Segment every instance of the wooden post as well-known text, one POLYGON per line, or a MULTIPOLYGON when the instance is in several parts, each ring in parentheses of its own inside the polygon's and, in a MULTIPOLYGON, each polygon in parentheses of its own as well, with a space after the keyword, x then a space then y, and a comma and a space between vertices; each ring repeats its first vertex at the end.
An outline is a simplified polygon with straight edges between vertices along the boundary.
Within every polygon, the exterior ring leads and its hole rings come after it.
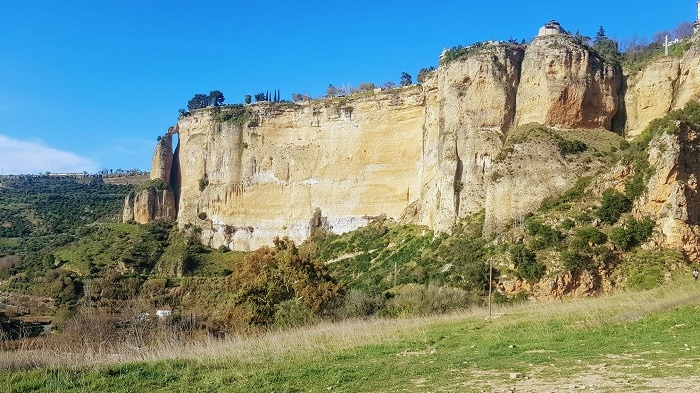
POLYGON ((489 314, 489 318, 491 318, 492 314, 492 306, 491 302, 492 294, 492 260, 493 259, 489 258, 489 295, 488 302, 489 314))

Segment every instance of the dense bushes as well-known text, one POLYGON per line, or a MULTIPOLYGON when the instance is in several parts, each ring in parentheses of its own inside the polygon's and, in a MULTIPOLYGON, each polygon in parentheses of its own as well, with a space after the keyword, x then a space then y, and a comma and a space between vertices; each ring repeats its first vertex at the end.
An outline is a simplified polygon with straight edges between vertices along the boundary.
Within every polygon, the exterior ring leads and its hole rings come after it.
POLYGON ((627 286, 632 289, 643 290, 651 289, 662 285, 665 281, 667 272, 674 270, 674 265, 683 264, 684 262, 683 256, 680 252, 671 250, 661 251, 652 251, 638 249, 625 255, 623 262, 617 274, 625 281, 627 286))
POLYGON ((150 190, 160 191, 168 189, 168 184, 162 179, 150 179, 138 185, 134 190, 135 193, 145 190, 152 189, 150 190))
POLYGON ((609 189, 604 191, 602 195, 601 206, 596 213, 599 219, 604 223, 611 225, 615 224, 623 213, 630 211, 632 207, 632 200, 625 195, 613 189, 609 189))
POLYGON ((548 247, 556 246, 561 243, 564 237, 561 232, 546 225, 536 219, 531 219, 527 221, 526 227, 527 233, 536 237, 530 243, 531 247, 536 250, 539 250, 548 247))
POLYGON ((529 282, 535 282, 542 278, 546 272, 546 266, 537 260, 535 253, 522 244, 517 244, 512 247, 510 251, 513 263, 519 276, 529 282))
POLYGON ((131 186, 105 184, 100 177, 89 176, 63 177, 41 176, 4 176, 0 189, 0 252, 0 260, 7 261, 6 257, 11 256, 12 264, 4 263, 0 268, 0 273, 7 281, 6 289, 22 292, 41 287, 41 283, 48 279, 53 290, 64 301, 74 301, 74 296, 79 290, 79 283, 75 284, 73 292, 68 288, 72 285, 65 279, 75 280, 71 275, 59 279, 48 272, 56 268, 53 253, 74 241, 96 231, 94 223, 120 219, 124 200, 131 190, 131 186))
POLYGON ((560 152, 564 155, 575 154, 579 154, 585 152, 589 147, 583 142, 579 140, 560 140, 556 142, 560 152))
POLYGON ((610 239, 613 244, 620 249, 627 250, 642 243, 651 236, 655 224, 653 220, 649 218, 645 218, 641 221, 634 219, 627 220, 624 225, 625 226, 612 228, 610 232, 610 239))
POLYGON ((319 316, 337 304, 343 295, 343 289, 329 274, 324 264, 312 262, 306 253, 302 254, 293 242, 287 239, 276 239, 274 248, 264 247, 257 250, 248 256, 227 279, 227 288, 235 293, 234 307, 230 307, 222 321, 228 330, 238 330, 253 326, 275 324, 275 319, 283 316, 291 322, 296 318, 308 319, 310 315, 319 316))

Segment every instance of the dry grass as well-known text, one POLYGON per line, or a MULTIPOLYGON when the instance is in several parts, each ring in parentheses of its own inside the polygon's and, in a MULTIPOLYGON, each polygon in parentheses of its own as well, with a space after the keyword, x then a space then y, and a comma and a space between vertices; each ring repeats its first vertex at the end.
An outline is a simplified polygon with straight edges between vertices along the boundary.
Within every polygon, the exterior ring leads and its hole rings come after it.
POLYGON ((433 325, 485 320, 496 329, 514 327, 524 322, 542 321, 542 330, 547 321, 558 319, 575 328, 593 329, 608 323, 624 323, 654 313, 700 300, 700 286, 689 280, 680 285, 668 286, 645 292, 623 292, 604 297, 558 301, 530 302, 512 306, 494 306, 492 319, 487 319, 487 309, 479 308, 435 316, 395 319, 359 319, 333 323, 328 322, 310 326, 281 331, 273 331, 244 336, 230 336, 224 339, 205 337, 187 338, 180 332, 163 330, 151 338, 148 345, 139 347, 129 338, 116 342, 108 336, 100 340, 63 340, 60 335, 46 339, 22 342, 15 350, 4 351, 0 357, 0 370, 19 370, 35 368, 69 368, 74 369, 134 362, 179 359, 232 364, 257 364, 275 360, 282 361, 318 357, 360 347, 401 342, 411 338, 422 340, 433 325))

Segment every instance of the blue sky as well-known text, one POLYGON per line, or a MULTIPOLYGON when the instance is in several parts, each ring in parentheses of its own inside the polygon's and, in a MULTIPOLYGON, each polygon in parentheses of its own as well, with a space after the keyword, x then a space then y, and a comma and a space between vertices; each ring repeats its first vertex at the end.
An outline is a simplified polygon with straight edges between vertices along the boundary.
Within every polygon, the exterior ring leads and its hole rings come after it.
POLYGON ((652 2, 646 1, 483 1, 393 1, 389 0, 319 1, 218 1, 142 0, 138 1, 28 0, 4 2, 0 15, 0 169, 4 174, 76 171, 95 172, 103 168, 148 170, 156 138, 177 121, 178 112, 194 94, 222 90, 228 103, 241 103, 245 95, 280 88, 283 100, 296 92, 316 97, 323 94, 328 84, 357 86, 360 82, 398 82, 404 70, 415 77, 421 67, 436 66, 442 48, 488 40, 532 39, 541 25, 556 18, 566 29, 593 36, 601 25, 610 37, 623 40, 635 35, 649 39, 657 32, 697 18, 695 1, 652 2))

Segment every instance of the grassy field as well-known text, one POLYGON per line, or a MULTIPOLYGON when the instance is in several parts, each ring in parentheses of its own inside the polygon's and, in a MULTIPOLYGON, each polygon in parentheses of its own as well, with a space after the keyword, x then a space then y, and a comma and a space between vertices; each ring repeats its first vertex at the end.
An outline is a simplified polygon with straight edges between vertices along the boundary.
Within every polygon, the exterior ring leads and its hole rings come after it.
POLYGON ((69 351, 36 350, 0 353, 0 392, 142 392, 361 392, 404 392, 501 391, 533 392, 552 391, 638 392, 692 392, 700 381, 700 342, 696 336, 700 325, 700 284, 684 278, 674 284, 646 292, 620 293, 607 297, 532 303, 494 308, 493 318, 488 318, 486 309, 476 309, 448 315, 418 318, 357 320, 243 337, 194 340, 186 343, 167 341, 148 349, 129 348, 107 351, 76 346, 69 351))

